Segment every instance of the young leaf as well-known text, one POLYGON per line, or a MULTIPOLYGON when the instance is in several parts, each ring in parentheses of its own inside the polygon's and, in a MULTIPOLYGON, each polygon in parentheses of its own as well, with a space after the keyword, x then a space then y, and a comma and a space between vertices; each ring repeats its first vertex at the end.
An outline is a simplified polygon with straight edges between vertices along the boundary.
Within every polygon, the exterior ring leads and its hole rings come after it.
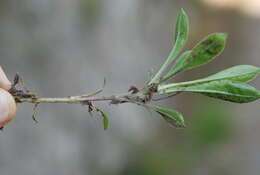
POLYGON ((156 106, 148 106, 152 109, 158 113, 168 122, 172 125, 176 127, 182 128, 186 127, 185 126, 184 120, 182 114, 172 109, 167 109, 156 106))
POLYGON ((188 38, 189 26, 188 16, 187 15, 183 9, 181 9, 177 20, 175 34, 175 43, 173 48, 170 53, 168 57, 160 69, 157 73, 152 79, 149 83, 150 84, 157 82, 161 77, 161 75, 168 67, 174 60, 180 52, 184 46, 188 38))
POLYGON ((95 109, 100 113, 103 118, 103 124, 104 130, 108 129, 109 125, 109 117, 105 114, 107 113, 105 113, 101 110, 99 108, 95 109))
POLYGON ((163 81, 165 81, 169 79, 177 73, 181 71, 182 71, 188 70, 202 65, 212 60, 222 52, 225 46, 225 42, 227 38, 227 34, 223 33, 215 33, 209 35, 193 48, 191 52, 186 52, 186 54, 178 59, 176 63, 173 67, 163 79, 163 81))
POLYGON ((238 65, 240 66, 235 66, 222 71, 212 75, 205 78, 191 81, 176 83, 165 85, 163 85, 159 86, 159 90, 176 87, 184 87, 193 86, 199 84, 205 83, 218 80, 231 80, 241 82, 247 82, 251 80, 257 76, 260 72, 260 68, 254 66, 248 65, 238 65))
POLYGON ((247 84, 239 82, 237 82, 229 80, 217 80, 219 81, 214 81, 206 83, 196 85, 187 87, 175 88, 168 89, 164 92, 166 93, 181 92, 190 92, 199 93, 208 96, 220 99, 237 103, 246 103, 254 101, 260 98, 260 92, 253 87, 247 84))

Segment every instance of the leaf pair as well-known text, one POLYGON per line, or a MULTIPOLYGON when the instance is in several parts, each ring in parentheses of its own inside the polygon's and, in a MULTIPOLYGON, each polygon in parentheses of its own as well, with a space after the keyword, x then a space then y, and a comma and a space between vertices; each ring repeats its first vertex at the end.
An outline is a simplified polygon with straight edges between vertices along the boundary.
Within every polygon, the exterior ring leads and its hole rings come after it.
POLYGON ((260 68, 248 65, 242 65, 240 66, 235 66, 205 78, 197 80, 185 82, 169 84, 167 85, 163 85, 159 86, 159 93, 162 94, 172 93, 179 92, 189 92, 198 93, 212 97, 217 98, 228 101, 239 103, 245 103, 254 101, 260 98, 260 92, 251 86, 245 83, 253 79, 260 72, 260 68))

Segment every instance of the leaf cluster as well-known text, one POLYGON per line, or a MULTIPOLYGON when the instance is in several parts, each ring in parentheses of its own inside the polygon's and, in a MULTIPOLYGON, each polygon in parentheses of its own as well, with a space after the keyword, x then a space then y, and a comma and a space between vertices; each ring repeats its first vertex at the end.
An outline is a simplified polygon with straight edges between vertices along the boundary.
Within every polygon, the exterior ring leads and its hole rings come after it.
MULTIPOLYGON (((188 16, 183 9, 181 9, 177 21, 175 34, 174 45, 168 57, 157 73, 152 77, 148 83, 149 85, 153 84, 157 84, 157 95, 168 95, 185 92, 188 92, 200 94, 222 100, 238 103, 246 103, 254 101, 260 98, 260 92, 248 84, 247 83, 258 75, 260 71, 259 67, 248 65, 241 65, 232 67, 205 78, 191 81, 174 83, 167 83, 167 81, 172 79, 176 74, 205 64, 211 61, 223 51, 227 38, 227 33, 214 33, 207 36, 191 49, 182 53, 181 52, 187 40, 188 40, 189 24, 188 16)), ((182 114, 172 109, 166 109, 156 106, 149 105, 149 108, 157 112, 166 120, 178 127, 183 127, 185 126, 182 114)))

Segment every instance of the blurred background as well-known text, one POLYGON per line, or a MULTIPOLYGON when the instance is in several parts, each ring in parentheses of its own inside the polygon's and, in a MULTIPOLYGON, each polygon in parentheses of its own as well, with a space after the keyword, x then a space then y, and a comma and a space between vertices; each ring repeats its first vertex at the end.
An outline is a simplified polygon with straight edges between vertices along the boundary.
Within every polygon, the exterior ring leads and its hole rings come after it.
MULTIPOLYGON (((107 83, 104 94, 125 92, 131 84, 141 88, 148 77, 148 71, 152 68, 156 71, 168 55, 172 45, 174 27, 179 9, 184 7, 190 19, 190 36, 186 49, 190 48, 210 32, 229 32, 229 39, 223 54, 207 65, 178 75, 174 81, 182 81, 200 78, 238 64, 247 64, 260 66, 259 54, 260 48, 260 0, 254 0, 1 0, 0 5, 0 63, 11 80, 18 71, 23 78, 28 88, 42 96, 61 96, 76 95, 94 91, 101 86, 105 76, 107 83)), ((39 123, 35 124, 31 118, 32 112, 32 104, 19 104, 16 119, 0 133, 0 175, 43 175, 47 174, 60 175, 206 175, 257 175, 260 171, 260 126, 259 108, 260 101, 248 104, 234 104, 192 94, 183 94, 159 103, 165 107, 174 108, 183 113, 188 127, 184 129, 173 129, 159 117, 137 106, 129 104, 116 106, 103 103, 96 104, 109 114, 111 122, 110 128, 103 132, 101 116, 95 115, 91 117, 85 108, 79 105, 53 104, 40 104, 37 118, 39 123)), ((260 78, 251 83, 260 90, 260 78)))

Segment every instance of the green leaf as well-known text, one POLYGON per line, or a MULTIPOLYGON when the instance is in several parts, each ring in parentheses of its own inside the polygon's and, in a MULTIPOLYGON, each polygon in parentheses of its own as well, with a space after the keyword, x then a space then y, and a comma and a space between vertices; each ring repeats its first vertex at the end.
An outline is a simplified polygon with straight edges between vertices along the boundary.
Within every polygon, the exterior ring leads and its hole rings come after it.
POLYGON ((192 86, 200 84, 218 80, 231 80, 241 82, 247 82, 251 80, 257 76, 260 72, 260 68, 254 66, 248 65, 238 65, 240 66, 235 66, 222 71, 212 75, 205 78, 191 81, 176 83, 174 83, 166 85, 162 85, 158 87, 159 92, 160 91, 164 89, 170 88, 181 87, 185 87, 192 86))
POLYGON ((162 74, 174 60, 181 51, 185 44, 188 38, 189 26, 189 22, 188 17, 184 10, 182 9, 181 9, 177 20, 175 34, 175 43, 168 57, 160 69, 157 73, 152 79, 149 83, 150 84, 154 83, 160 79, 162 74))
POLYGON ((164 93, 183 92, 188 92, 199 93, 207 96, 216 98, 237 103, 246 103, 254 101, 260 98, 260 92, 253 87, 247 84, 239 82, 228 80, 217 80, 219 81, 214 81, 197 85, 187 87, 183 87, 167 89, 164 93))
POLYGON ((227 34, 223 33, 214 33, 209 35, 198 44, 190 51, 187 52, 177 60, 175 65, 173 67, 163 79, 163 81, 165 81, 169 79, 177 73, 181 71, 183 71, 191 69, 195 67, 197 67, 207 63, 212 60, 222 52, 225 46, 225 42, 227 38, 227 34))
POLYGON ((202 65, 210 61, 217 56, 222 52, 225 46, 225 43, 227 38, 227 34, 225 33, 214 33, 209 35, 204 39, 197 45, 193 48, 191 53, 190 53, 189 57, 186 58, 181 69, 181 70, 185 70, 202 65))
POLYGON ((103 118, 103 124, 104 130, 108 129, 109 125, 109 119, 108 115, 101 110, 102 109, 96 108, 96 110, 100 113, 103 118))
POLYGON ((172 125, 176 127, 182 128, 186 127, 185 126, 184 120, 182 114, 172 109, 167 109, 156 106, 148 106, 152 109, 158 113, 168 122, 172 125))

